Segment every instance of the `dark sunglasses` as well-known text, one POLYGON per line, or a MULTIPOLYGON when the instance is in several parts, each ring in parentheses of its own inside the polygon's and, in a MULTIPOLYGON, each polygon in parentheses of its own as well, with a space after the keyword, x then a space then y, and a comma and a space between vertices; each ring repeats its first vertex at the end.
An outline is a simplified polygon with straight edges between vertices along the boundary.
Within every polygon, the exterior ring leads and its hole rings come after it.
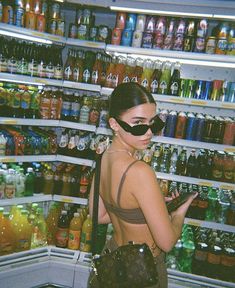
POLYGON ((127 132, 130 133, 135 136, 139 136, 144 135, 150 128, 153 134, 155 134, 160 131, 161 131, 165 124, 159 117, 157 114, 153 119, 154 122, 151 125, 143 124, 132 126, 131 126, 127 123, 119 119, 115 118, 115 119, 120 126, 127 132))

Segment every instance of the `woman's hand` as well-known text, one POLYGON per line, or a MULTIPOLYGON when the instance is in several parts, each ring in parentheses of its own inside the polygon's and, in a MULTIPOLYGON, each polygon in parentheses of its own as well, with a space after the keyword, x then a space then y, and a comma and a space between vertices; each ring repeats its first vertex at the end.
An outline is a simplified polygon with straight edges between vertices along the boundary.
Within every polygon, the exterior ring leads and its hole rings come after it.
POLYGON ((174 199, 179 196, 179 192, 178 191, 174 192, 176 193, 172 192, 171 196, 163 197, 165 198, 165 202, 169 202, 173 200, 174 199))
POLYGON ((174 211, 171 214, 172 218, 177 215, 181 215, 185 216, 188 209, 192 202, 198 195, 198 193, 194 193, 196 194, 191 195, 185 203, 184 203, 180 206, 174 211))

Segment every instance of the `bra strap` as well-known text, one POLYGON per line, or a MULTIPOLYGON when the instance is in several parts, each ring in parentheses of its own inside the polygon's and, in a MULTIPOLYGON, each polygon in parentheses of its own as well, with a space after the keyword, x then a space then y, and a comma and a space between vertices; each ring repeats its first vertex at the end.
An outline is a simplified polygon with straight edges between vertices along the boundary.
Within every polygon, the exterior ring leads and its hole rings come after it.
POLYGON ((120 206, 120 204, 121 190, 126 177, 126 175, 128 171, 132 166, 132 165, 138 161, 140 160, 136 160, 134 161, 133 162, 129 164, 127 168, 123 174, 118 188, 117 201, 117 206, 121 207, 120 206))

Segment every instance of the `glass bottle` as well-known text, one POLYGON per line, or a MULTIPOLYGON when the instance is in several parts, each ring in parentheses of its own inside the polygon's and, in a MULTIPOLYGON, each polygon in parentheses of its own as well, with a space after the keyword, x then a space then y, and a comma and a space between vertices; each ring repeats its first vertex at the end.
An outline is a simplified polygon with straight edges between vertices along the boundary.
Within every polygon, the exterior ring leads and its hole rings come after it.
POLYGON ((162 94, 163 95, 168 93, 170 85, 171 75, 171 63, 168 61, 167 61, 163 63, 162 67, 162 71, 161 76, 159 81, 158 94, 162 94))
POLYGON ((152 93, 157 93, 159 85, 159 83, 161 76, 161 72, 162 62, 158 60, 153 63, 153 68, 154 70, 151 76, 150 91, 152 93))
POLYGON ((98 125, 99 117, 100 115, 99 98, 94 97, 92 100, 91 108, 89 112, 89 119, 88 123, 92 125, 98 125))
POLYGON ((179 62, 176 62, 174 66, 174 71, 170 81, 169 91, 168 94, 171 95, 175 96, 179 96, 180 88, 180 83, 181 79, 180 72, 181 66, 179 62))
POLYGON ((186 175, 190 177, 197 177, 197 164, 196 153, 195 149, 192 149, 189 157, 187 162, 186 175))
POLYGON ((80 113, 80 117, 79 122, 81 123, 88 124, 89 120, 90 106, 90 99, 88 97, 84 96, 83 99, 81 108, 80 113))

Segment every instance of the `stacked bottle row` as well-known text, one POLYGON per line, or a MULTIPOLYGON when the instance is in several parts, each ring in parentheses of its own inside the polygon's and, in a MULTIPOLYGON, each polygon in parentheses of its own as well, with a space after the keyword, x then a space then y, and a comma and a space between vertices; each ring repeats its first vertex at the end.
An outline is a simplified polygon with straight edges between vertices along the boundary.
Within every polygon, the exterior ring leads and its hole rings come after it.
POLYGON ((214 143, 231 145, 235 145, 235 122, 233 118, 227 117, 214 117, 210 115, 204 115, 200 113, 190 113, 162 110, 159 113, 161 119, 165 122, 165 126, 162 131, 161 134, 167 137, 171 137, 179 139, 184 139, 196 141, 201 141, 210 143, 214 143))
POLYGON ((0 137, 1 149, 0 151, 1 155, 37 155, 52 154, 56 154, 57 150, 57 137, 56 133, 52 130, 46 130, 39 127, 19 126, 9 126, 0 125, 0 137))
POLYGON ((16 25, 18 27, 23 27, 41 32, 46 32, 57 35, 64 36, 65 28, 65 24, 64 15, 61 11, 61 5, 60 3, 42 0, 36 0, 32 1, 28 0, 16 0, 6 1, 2 0, 0 4, 2 11, 0 11, 0 15, 2 15, 2 19, 0 16, 0 22, 12 25, 16 25))
POLYGON ((150 164, 156 172, 171 173, 169 174, 193 177, 231 183, 235 183, 234 167, 235 163, 235 156, 233 152, 216 151, 204 149, 192 149, 190 153, 188 153, 186 147, 175 146, 167 144, 153 144, 139 155, 137 157, 144 160, 145 162, 150 164))
POLYGON ((235 226, 235 191, 233 190, 215 188, 215 187, 197 185, 161 179, 160 181, 158 178, 159 185, 164 196, 170 196, 174 193, 185 194, 192 192, 197 192, 198 196, 194 199, 187 212, 186 217, 196 219, 209 221, 221 223, 235 226))
POLYGON ((0 37, 0 72, 9 72, 7 73, 35 76, 44 78, 63 79, 63 72, 62 51, 61 47, 54 45, 45 45, 32 43, 19 40, 12 39, 8 37, 0 37))
POLYGON ((87 198, 89 193, 89 189, 92 177, 92 169, 89 167, 62 163, 58 162, 54 163, 49 163, 41 162, 43 163, 32 162, 34 163, 24 164, 20 163, 16 164, 2 164, 0 168, 0 199, 11 199, 17 197, 33 196, 34 194, 57 195, 70 196, 83 198, 87 198))
POLYGON ((167 256, 167 267, 175 270, 179 270, 188 273, 192 273, 216 279, 220 279, 226 281, 235 282, 234 272, 235 266, 235 255, 234 238, 235 234, 231 233, 208 229, 200 227, 195 227, 187 225, 184 225, 181 238, 172 250, 167 256))
POLYGON ((32 204, 12 206, 11 209, 0 207, 0 229, 1 233, 0 246, 0 255, 6 255, 14 252, 18 252, 49 245, 55 245, 58 247, 84 251, 85 252, 90 252, 91 246, 91 231, 92 225, 91 218, 86 207, 77 205, 62 205, 58 203, 53 203, 51 206, 47 215, 45 214, 45 210, 37 203, 32 203, 32 204))
POLYGON ((205 19, 193 20, 195 19, 175 18, 162 16, 158 16, 119 12, 116 14, 116 23, 112 33, 112 38, 111 43, 115 45, 119 45, 136 47, 181 51, 214 54, 223 54, 234 55, 235 53, 234 41, 235 37, 235 27, 233 22, 215 22, 205 19))

